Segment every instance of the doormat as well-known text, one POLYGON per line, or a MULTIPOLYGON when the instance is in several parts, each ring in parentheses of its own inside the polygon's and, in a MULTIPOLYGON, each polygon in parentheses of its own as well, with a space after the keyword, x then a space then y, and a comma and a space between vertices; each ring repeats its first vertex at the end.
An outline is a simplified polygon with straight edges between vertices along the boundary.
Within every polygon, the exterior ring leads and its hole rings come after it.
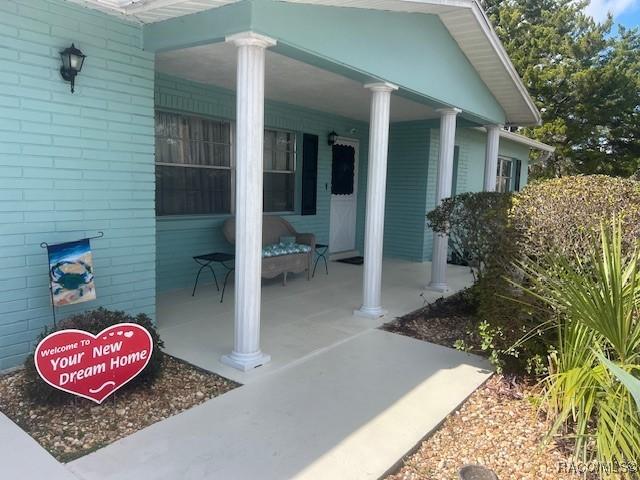
POLYGON ((342 259, 337 260, 337 262, 354 265, 362 265, 364 262, 364 258, 361 256, 353 256, 355 257, 350 257, 342 259))

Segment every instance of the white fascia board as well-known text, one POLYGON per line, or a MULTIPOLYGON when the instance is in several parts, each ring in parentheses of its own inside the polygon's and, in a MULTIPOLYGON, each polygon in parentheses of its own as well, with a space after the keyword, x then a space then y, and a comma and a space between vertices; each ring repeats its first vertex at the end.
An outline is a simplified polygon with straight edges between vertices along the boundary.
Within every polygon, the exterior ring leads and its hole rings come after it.
MULTIPOLYGON (((500 137, 513 142, 528 146, 529 148, 538 150, 550 153, 554 153, 556 149, 555 147, 549 145, 522 135, 502 129, 500 129, 500 137)), ((482 127, 474 127, 474 130, 480 131, 486 133, 486 128, 482 127)))
POLYGON ((539 126, 542 122, 541 116, 539 111, 529 94, 529 93, 497 35, 484 11, 480 6, 477 0, 473 0, 473 11, 483 31, 491 43, 494 50, 502 62, 509 75, 523 97, 536 120, 535 124, 539 126))

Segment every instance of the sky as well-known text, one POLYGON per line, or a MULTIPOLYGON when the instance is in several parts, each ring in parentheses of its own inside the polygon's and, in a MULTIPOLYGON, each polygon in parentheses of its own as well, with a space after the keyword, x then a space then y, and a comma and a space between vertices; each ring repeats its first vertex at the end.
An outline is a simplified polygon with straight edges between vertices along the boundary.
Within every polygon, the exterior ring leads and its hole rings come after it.
POLYGON ((608 11, 613 13, 615 23, 620 23, 628 27, 640 27, 640 0, 591 0, 590 4, 587 8, 587 13, 593 16, 596 20, 601 21, 605 19, 608 11))

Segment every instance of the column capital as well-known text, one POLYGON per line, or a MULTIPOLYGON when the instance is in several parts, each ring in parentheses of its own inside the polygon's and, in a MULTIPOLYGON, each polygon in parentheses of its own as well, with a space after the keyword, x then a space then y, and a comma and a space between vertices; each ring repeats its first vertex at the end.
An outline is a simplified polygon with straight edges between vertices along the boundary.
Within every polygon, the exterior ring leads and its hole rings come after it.
POLYGON ((462 110, 458 108, 452 107, 450 108, 444 108, 436 109, 436 113, 437 111, 442 117, 447 116, 455 115, 456 116, 461 113, 462 113, 462 110))
POLYGON ((504 125, 500 124, 488 124, 484 126, 487 131, 488 132, 492 130, 499 130, 503 129, 504 125))
POLYGON ((364 84, 364 88, 371 90, 375 92, 389 92, 393 91, 398 90, 399 87, 395 85, 388 82, 374 82, 370 83, 364 84))
POLYGON ((276 45, 277 41, 270 37, 250 31, 247 31, 234 34, 226 37, 224 41, 233 43, 237 46, 257 46, 263 48, 268 48, 276 45))

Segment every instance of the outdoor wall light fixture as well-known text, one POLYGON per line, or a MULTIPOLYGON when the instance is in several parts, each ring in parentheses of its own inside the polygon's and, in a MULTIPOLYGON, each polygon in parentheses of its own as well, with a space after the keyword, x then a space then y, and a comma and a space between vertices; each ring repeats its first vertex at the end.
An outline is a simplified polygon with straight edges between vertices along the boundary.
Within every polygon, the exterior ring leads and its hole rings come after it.
POLYGON ((336 142, 338 138, 338 134, 334 131, 333 131, 329 133, 327 142, 329 146, 333 146, 336 142))
POLYGON ((71 83, 71 92, 74 92, 75 77, 81 70, 86 56, 72 43, 71 47, 69 47, 60 52, 62 63, 62 67, 60 68, 60 72, 63 79, 71 83))

